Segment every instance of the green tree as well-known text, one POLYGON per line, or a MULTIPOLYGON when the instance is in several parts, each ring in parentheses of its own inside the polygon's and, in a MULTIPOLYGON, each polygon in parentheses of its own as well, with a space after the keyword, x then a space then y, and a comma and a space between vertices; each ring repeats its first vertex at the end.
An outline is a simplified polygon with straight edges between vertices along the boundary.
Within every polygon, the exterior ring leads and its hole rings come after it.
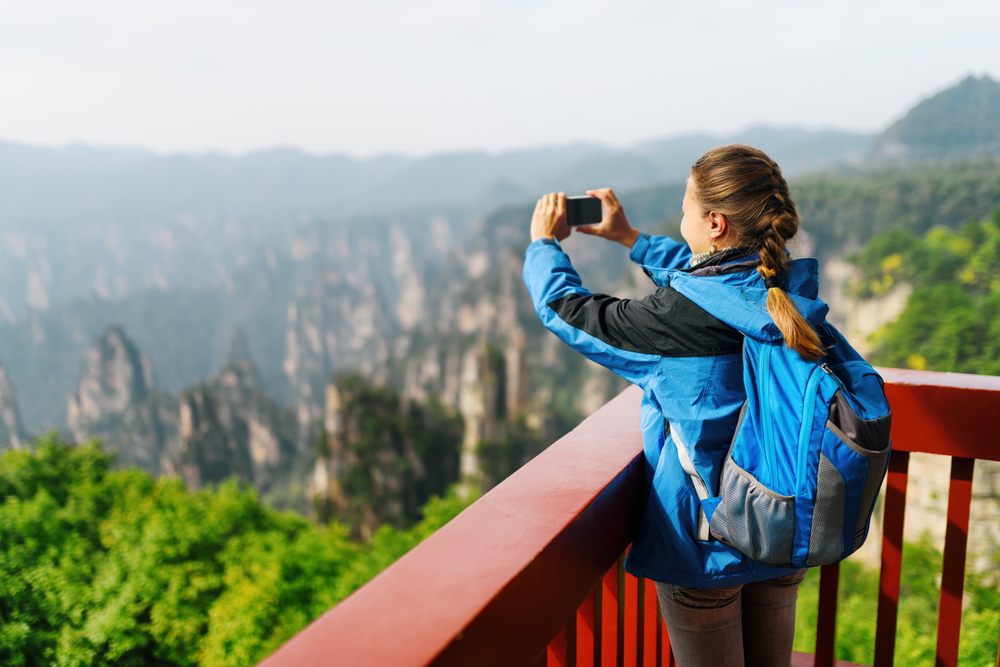
POLYGON ((0 663, 7 665, 252 665, 450 519, 468 503, 454 494, 427 502, 423 519, 408 531, 384 526, 368 544, 348 541, 346 526, 335 523, 320 528, 292 512, 278 512, 261 505, 254 491, 234 481, 193 494, 175 478, 154 479, 147 472, 111 469, 111 459, 96 442, 72 448, 52 436, 36 440, 33 451, 9 451, 0 458, 0 663))
POLYGON ((900 317, 875 335, 877 345, 873 355, 874 362, 889 366, 996 375, 1000 374, 1000 215, 1000 210, 987 222, 970 222, 958 232, 936 227, 920 237, 904 230, 895 230, 875 238, 863 251, 851 258, 862 274, 854 288, 859 297, 881 296, 901 282, 911 284, 913 290, 900 317))

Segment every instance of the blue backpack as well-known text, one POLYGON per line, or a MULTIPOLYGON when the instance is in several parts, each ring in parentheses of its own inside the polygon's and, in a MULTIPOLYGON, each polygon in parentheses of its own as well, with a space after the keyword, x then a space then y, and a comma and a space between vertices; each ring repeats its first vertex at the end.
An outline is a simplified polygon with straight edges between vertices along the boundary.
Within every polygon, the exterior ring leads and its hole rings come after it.
POLYGON ((881 377, 832 326, 825 323, 817 327, 828 353, 818 362, 807 361, 780 342, 762 342, 746 336, 744 343, 744 382, 747 396, 718 486, 720 497, 711 499, 710 530, 713 536, 762 563, 797 568, 830 564, 847 557, 863 544, 869 529, 871 514, 889 462, 891 414, 881 377))

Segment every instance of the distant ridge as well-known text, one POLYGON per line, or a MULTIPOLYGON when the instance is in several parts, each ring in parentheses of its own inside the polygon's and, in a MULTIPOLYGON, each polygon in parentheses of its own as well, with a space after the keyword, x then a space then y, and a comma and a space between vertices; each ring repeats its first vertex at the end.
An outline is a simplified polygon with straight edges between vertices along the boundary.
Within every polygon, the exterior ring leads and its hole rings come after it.
POLYGON ((958 84, 920 102, 902 118, 891 125, 879 138, 873 148, 871 159, 874 164, 897 164, 1000 157, 1000 83, 985 75, 981 77, 968 76, 958 84))
POLYGON ((620 190, 685 180, 692 163, 707 149, 732 142, 747 143, 767 151, 792 174, 861 161, 870 149, 874 135, 793 128, 758 126, 730 135, 697 134, 660 139, 621 149, 587 143, 493 153, 478 151, 446 153, 417 157, 386 155, 360 159, 341 154, 313 155, 290 149, 277 149, 236 156, 213 153, 160 155, 145 151, 82 146, 54 149, 0 142, 0 180, 5 194, 0 199, 0 224, 8 229, 58 229, 67 223, 172 219, 179 215, 211 214, 219 217, 270 216, 285 214, 345 218, 351 215, 429 205, 472 205, 483 211, 505 203, 528 200, 551 190, 579 191, 611 184, 620 190))

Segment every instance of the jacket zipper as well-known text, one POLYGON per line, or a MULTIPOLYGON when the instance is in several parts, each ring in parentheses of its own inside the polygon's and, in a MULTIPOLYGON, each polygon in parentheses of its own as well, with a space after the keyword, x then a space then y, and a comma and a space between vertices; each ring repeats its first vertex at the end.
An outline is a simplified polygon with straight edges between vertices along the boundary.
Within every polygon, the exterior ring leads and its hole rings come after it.
POLYGON ((821 371, 830 372, 824 363, 812 371, 806 385, 804 407, 798 445, 798 459, 796 469, 796 485, 797 493, 805 493, 805 483, 807 464, 809 438, 814 417, 815 404, 818 392, 818 387, 823 376, 821 371))

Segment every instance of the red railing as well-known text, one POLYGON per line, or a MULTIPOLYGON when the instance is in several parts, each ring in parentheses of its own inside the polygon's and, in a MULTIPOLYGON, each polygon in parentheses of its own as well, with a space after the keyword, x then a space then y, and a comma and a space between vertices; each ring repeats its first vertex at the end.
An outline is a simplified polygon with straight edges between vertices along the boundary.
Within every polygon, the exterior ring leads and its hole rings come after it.
MULTIPOLYGON (((637 411, 641 393, 633 386, 620 395, 350 597, 316 620, 262 663, 268 667, 327 665, 417 666, 426 665, 671 666, 669 636, 658 614, 654 584, 626 575, 619 565, 643 498, 642 442, 637 411)), ((1000 378, 881 369, 893 411, 893 450, 886 489, 875 667, 892 666, 898 603, 908 460, 910 451, 952 456, 952 465, 938 629, 937 665, 954 667, 957 661, 972 478, 975 459, 1000 461, 1000 378)), ((839 566, 822 567, 816 654, 796 654, 792 664, 833 667, 839 566)))

